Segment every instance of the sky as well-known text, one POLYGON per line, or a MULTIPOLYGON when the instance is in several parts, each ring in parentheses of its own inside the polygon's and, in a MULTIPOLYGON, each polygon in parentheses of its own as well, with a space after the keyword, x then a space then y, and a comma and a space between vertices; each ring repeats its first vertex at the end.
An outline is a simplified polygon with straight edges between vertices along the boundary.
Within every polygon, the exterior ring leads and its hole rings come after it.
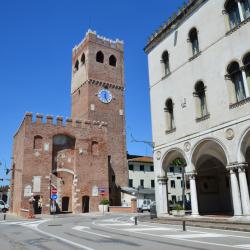
POLYGON ((2 164, 0 168, 0 178, 6 178, 4 171, 4 166, 10 167, 11 163, 13 137, 20 125, 26 111, 36 113, 59 115, 70 118, 71 106, 70 88, 71 78, 71 64, 72 48, 81 41, 89 28, 96 31, 100 35, 112 39, 119 39, 124 41, 125 47, 125 82, 126 86, 125 95, 126 128, 127 134, 127 149, 130 154, 151 155, 153 150, 146 144, 132 142, 131 133, 136 140, 143 141, 152 141, 150 112, 149 89, 147 57, 143 50, 149 36, 165 22, 173 12, 176 12, 184 0, 57 0, 14 0, 10 1, 1 1, 0 6, 0 126, 0 160, 2 164))

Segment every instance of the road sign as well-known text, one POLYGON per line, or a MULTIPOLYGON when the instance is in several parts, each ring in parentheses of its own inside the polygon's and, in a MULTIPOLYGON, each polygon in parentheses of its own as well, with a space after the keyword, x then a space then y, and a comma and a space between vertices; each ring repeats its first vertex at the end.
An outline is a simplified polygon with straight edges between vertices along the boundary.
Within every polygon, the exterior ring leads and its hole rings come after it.
POLYGON ((105 195, 105 188, 98 188, 99 194, 100 195, 105 195))
POLYGON ((51 191, 52 194, 57 194, 57 189, 53 188, 51 191))
POLYGON ((51 197, 52 200, 56 200, 58 196, 56 195, 58 194, 52 194, 51 197))

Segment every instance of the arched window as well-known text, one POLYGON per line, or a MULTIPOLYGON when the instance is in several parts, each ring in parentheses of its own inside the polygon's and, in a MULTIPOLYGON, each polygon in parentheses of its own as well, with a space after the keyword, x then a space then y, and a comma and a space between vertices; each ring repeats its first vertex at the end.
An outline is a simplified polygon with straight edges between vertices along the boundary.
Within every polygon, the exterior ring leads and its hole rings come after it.
POLYGON ((192 54, 193 56, 199 53, 200 52, 199 47, 198 34, 196 28, 192 28, 189 33, 189 40, 191 44, 192 54))
POLYGON ((77 60, 75 64, 74 69, 75 72, 78 71, 79 67, 79 61, 77 60))
POLYGON ((246 76, 246 80, 247 84, 246 83, 248 90, 249 91, 245 91, 249 93, 250 91, 250 52, 246 54, 243 59, 244 68, 244 72, 246 76))
POLYGON ((241 3, 242 8, 244 17, 246 20, 246 18, 250 17, 250 0, 242 0, 241 3))
POLYGON ((235 97, 236 102, 238 102, 246 98, 246 93, 245 91, 243 78, 242 73, 239 66, 238 62, 233 62, 228 66, 227 71, 228 75, 227 75, 233 84, 233 90, 235 97))
POLYGON ((85 64, 85 54, 83 53, 81 57, 81 63, 84 64, 85 64))
POLYGON ((115 56, 113 55, 111 55, 109 59, 109 65, 116 67, 116 62, 117 60, 115 56))
POLYGON ((172 99, 167 99, 167 101, 166 101, 164 110, 166 113, 166 123, 167 131, 171 131, 175 129, 174 119, 173 104, 172 99))
POLYGON ((195 88, 194 96, 196 97, 196 102, 197 118, 202 118, 208 115, 207 105, 206 100, 206 95, 205 93, 206 87, 205 87, 203 82, 201 81, 200 81, 196 83, 195 88))
POLYGON ((102 51, 98 51, 96 55, 96 61, 100 63, 103 63, 104 61, 104 55, 102 51))
POLYGON ((228 0, 225 5, 225 9, 228 15, 229 20, 229 24, 231 29, 237 26, 241 21, 240 15, 239 6, 236 0, 228 0))
POLYGON ((164 51, 162 55, 162 59, 161 61, 163 64, 163 72, 165 76, 169 74, 170 72, 169 56, 169 55, 168 51, 164 51))
POLYGON ((37 135, 35 136, 34 137, 33 148, 36 149, 42 149, 42 140, 43 140, 42 136, 38 135, 37 135))

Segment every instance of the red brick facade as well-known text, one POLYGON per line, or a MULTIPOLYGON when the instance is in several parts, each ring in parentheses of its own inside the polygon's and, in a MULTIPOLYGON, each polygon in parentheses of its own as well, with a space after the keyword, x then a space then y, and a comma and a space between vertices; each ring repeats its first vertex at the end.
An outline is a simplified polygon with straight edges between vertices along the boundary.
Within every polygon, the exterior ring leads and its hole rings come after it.
POLYGON ((78 47, 73 49, 72 96, 72 119, 67 119, 64 125, 62 117, 57 117, 55 124, 52 116, 46 116, 45 122, 42 115, 37 115, 34 122, 31 113, 27 113, 19 129, 14 138, 13 161, 13 171, 11 191, 11 210, 17 214, 22 214, 28 211, 30 197, 34 196, 36 200, 34 204, 36 212, 50 213, 50 201, 51 189, 57 189, 58 195, 57 201, 57 211, 71 211, 75 213, 97 211, 99 203, 102 197, 98 194, 98 188, 105 189, 105 198, 109 199, 113 205, 120 205, 120 187, 127 186, 128 176, 126 161, 125 126, 124 109, 123 43, 117 41, 111 41, 104 38, 99 38, 94 32, 89 32, 78 47), (106 103, 99 101, 98 92, 103 89, 108 89, 112 94, 113 99, 106 103), (103 63, 96 62, 96 55, 98 51, 102 51, 104 58, 103 63), (110 58, 112 54, 116 59, 115 66, 110 65, 110 58))

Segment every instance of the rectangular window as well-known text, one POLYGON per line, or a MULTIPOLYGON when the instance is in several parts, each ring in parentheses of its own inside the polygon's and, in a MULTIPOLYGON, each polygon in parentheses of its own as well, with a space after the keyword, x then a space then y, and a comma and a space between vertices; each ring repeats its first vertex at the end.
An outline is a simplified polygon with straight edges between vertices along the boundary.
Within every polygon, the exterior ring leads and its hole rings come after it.
POLYGON ((144 171, 144 165, 140 165, 140 171, 144 171))
POLYGON ((134 170, 134 166, 133 165, 129 165, 129 170, 133 171, 134 170))
POLYGON ((151 180, 151 188, 154 188, 155 186, 155 181, 153 180, 151 180))
POLYGON ((153 172, 154 170, 154 166, 150 166, 150 171, 153 172))
POLYGON ((175 205, 176 201, 176 195, 172 195, 171 199, 172 197, 172 201, 175 205))
POLYGON ((133 187, 133 179, 129 179, 129 187, 133 187))
POLYGON ((173 173, 174 171, 174 167, 170 167, 169 170, 169 171, 173 173))
POLYGON ((175 188, 175 181, 173 180, 171 180, 171 188, 175 188))
POLYGON ((144 187, 144 180, 141 179, 140 182, 140 186, 144 187))
POLYGON ((188 181, 186 181, 186 189, 190 189, 190 182, 188 181))

